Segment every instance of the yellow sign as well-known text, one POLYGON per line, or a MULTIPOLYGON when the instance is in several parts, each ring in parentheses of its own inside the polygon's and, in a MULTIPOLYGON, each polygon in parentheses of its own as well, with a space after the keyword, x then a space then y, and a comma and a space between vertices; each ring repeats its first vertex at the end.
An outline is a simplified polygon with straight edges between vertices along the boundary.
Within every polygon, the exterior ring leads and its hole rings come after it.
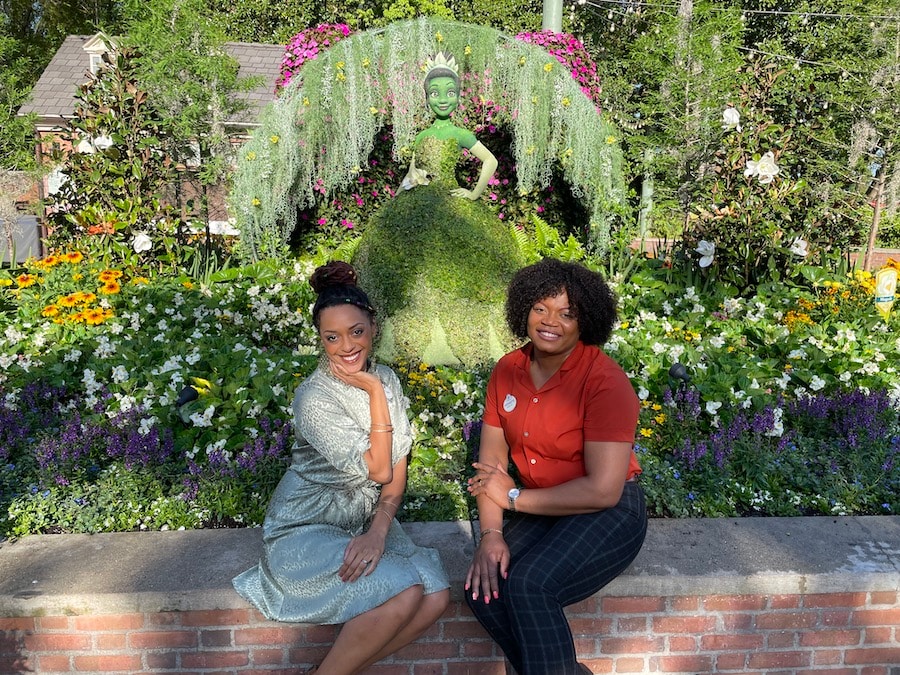
POLYGON ((887 320, 894 302, 898 276, 897 269, 887 267, 879 270, 876 274, 875 278, 876 282, 874 295, 876 308, 885 320, 887 320))

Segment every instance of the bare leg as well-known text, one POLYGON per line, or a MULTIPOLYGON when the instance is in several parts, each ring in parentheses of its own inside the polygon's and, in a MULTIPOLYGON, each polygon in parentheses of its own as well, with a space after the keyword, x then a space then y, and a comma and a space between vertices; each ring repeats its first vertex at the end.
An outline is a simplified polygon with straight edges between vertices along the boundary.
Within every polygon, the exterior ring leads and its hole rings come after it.
POLYGON ((315 672, 319 675, 352 675, 373 661, 378 654, 397 637, 400 632, 415 616, 422 601, 422 587, 417 585, 407 589, 375 608, 357 616, 345 623, 326 657, 315 672))
POLYGON ((384 646, 364 667, 371 665, 394 653, 403 647, 412 642, 430 628, 446 609, 449 603, 449 590, 445 590, 422 596, 415 614, 393 639, 384 646))

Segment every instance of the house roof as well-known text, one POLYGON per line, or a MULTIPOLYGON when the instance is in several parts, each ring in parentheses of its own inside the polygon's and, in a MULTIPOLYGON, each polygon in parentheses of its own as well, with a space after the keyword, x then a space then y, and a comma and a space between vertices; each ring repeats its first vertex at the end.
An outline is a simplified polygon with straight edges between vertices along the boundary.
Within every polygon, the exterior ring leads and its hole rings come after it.
MULTIPOLYGON (((30 101, 19 109, 19 115, 34 113, 38 116, 38 127, 60 126, 74 114, 75 96, 79 86, 89 80, 90 65, 89 54, 84 47, 95 41, 97 36, 87 35, 71 35, 65 39, 33 88, 30 101)), ((262 76, 263 81, 252 90, 237 94, 249 103, 249 108, 231 121, 237 124, 252 125, 264 106, 273 100, 275 83, 279 73, 284 46, 254 43, 227 42, 224 46, 226 51, 239 62, 239 77, 262 76)))

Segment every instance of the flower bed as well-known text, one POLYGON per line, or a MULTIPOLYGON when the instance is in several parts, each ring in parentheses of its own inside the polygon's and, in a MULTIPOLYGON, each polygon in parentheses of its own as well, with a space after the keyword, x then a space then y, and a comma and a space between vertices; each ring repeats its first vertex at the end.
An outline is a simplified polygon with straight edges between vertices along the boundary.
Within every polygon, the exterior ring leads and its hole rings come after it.
MULTIPOLYGON (((39 532, 87 532, 253 525, 261 522, 269 495, 285 468, 291 440, 289 418, 292 389, 317 365, 316 336, 308 316, 313 294, 306 281, 313 263, 301 260, 288 267, 270 264, 225 271, 201 283, 187 279, 144 278, 104 266, 73 251, 0 275, 0 528, 6 537, 39 532)), ((893 358, 898 348, 895 319, 883 320, 873 308, 870 275, 833 280, 822 274, 813 287, 761 286, 754 297, 723 296, 716 288, 685 287, 669 280, 653 260, 626 280, 618 282, 621 323, 606 349, 629 373, 643 402, 638 445, 652 516, 703 516, 897 513, 900 506, 898 407, 900 384, 893 358)), ((403 519, 452 521, 469 517, 463 485, 477 432, 489 366, 469 372, 415 363, 394 363, 410 399, 416 437, 403 519)))

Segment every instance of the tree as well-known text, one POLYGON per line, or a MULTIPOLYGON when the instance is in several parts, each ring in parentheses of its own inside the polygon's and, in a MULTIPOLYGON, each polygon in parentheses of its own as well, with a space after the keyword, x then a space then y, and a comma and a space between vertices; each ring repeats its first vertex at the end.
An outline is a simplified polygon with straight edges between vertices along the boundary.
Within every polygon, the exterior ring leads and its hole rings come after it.
POLYGON ((18 41, 8 37, 0 37, 0 169, 23 170, 30 170, 34 168, 35 156, 34 151, 33 118, 16 116, 20 106, 27 100, 30 90, 28 79, 28 60, 21 54, 18 41))

